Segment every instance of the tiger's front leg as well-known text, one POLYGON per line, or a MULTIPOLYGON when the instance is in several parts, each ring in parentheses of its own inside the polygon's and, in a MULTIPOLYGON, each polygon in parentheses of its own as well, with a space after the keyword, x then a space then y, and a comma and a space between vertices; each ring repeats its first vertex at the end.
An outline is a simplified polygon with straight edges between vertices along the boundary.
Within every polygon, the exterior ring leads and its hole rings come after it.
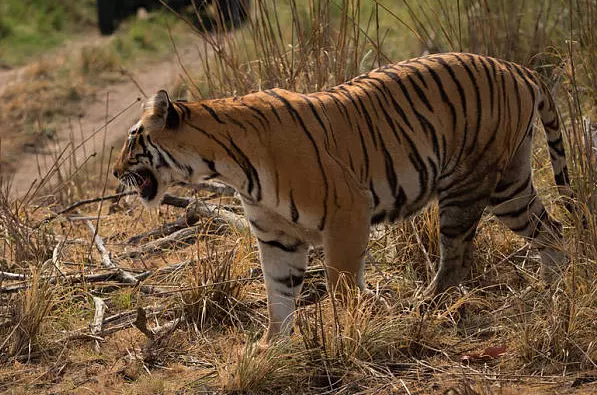
POLYGON ((258 240, 262 268, 264 275, 267 294, 269 325, 261 343, 267 344, 280 335, 287 335, 291 332, 294 320, 295 302, 301 290, 307 265, 307 259, 308 245, 299 240, 288 240, 288 237, 267 238, 265 234, 260 236, 258 240))

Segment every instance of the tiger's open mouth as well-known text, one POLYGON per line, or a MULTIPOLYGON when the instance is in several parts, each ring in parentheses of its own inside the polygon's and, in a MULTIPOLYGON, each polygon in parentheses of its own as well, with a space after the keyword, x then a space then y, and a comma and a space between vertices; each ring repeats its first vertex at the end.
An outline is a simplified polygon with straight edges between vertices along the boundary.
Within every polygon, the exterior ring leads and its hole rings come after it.
POLYGON ((149 201, 153 200, 156 196, 158 191, 158 183, 156 178, 150 170, 146 169, 142 169, 130 173, 130 178, 132 185, 138 189, 139 194, 144 200, 149 201))

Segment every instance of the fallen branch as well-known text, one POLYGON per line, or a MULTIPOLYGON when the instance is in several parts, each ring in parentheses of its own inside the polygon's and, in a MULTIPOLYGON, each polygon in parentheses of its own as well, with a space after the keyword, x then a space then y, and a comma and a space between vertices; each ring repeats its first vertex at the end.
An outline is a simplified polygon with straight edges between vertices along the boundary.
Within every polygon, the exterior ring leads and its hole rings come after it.
POLYGON ((196 222, 192 223, 188 222, 186 216, 183 217, 176 220, 176 221, 167 223, 161 226, 140 234, 131 237, 127 240, 127 244, 139 244, 142 240, 157 237, 162 238, 182 229, 195 225, 196 222))
MULTIPOLYGON (((92 322, 90 328, 91 335, 96 336, 101 336, 102 330, 102 326, 104 317, 104 313, 107 307, 103 299, 94 296, 93 299, 95 307, 94 317, 92 322)), ((99 344, 96 339, 95 348, 99 350, 99 344)))
POLYGON ((133 275, 121 269, 114 263, 112 261, 110 252, 106 248, 102 238, 97 233, 95 227, 91 221, 87 220, 86 222, 93 236, 93 241, 101 256, 101 261, 103 266, 109 269, 113 269, 118 271, 121 278, 123 282, 128 283, 132 283, 136 284, 138 282, 133 275))
POLYGON ((6 272, 0 271, 0 282, 6 279, 7 280, 26 280, 27 276, 23 274, 21 274, 6 272))
POLYGON ((248 223, 245 217, 223 209, 219 206, 214 204, 208 203, 198 199, 192 202, 187 209, 187 218, 194 216, 199 217, 205 217, 212 218, 213 221, 222 220, 240 230, 245 230, 249 228, 248 223))
MULTIPOLYGON (((134 244, 139 244, 142 240, 155 237, 165 237, 174 233, 182 229, 190 227, 196 224, 203 218, 210 218, 214 224, 226 226, 230 224, 238 228, 243 229, 247 228, 246 220, 241 216, 224 209, 216 205, 199 201, 193 201, 187 205, 187 209, 185 215, 172 222, 167 223, 161 226, 131 237, 127 241, 127 243, 134 244)), ((222 227, 218 226, 220 231, 222 227)))
MULTIPOLYGON (((50 284, 56 284, 60 278, 67 284, 88 283, 95 283, 105 281, 114 281, 120 279, 120 273, 117 269, 111 271, 102 273, 85 275, 86 274, 82 274, 59 276, 51 276, 47 277, 43 276, 39 280, 46 281, 50 284)), ((17 284, 5 287, 0 287, 0 294, 13 293, 29 288, 29 284, 17 284)), ((4 274, 8 274, 12 276, 11 280, 25 281, 28 279, 27 275, 2 272, 0 272, 0 279, 4 274)), ((142 281, 148 278, 154 272, 150 271, 145 271, 134 275, 136 282, 142 281)), ((136 283, 134 284, 128 283, 128 285, 136 285, 136 283)))
POLYGON ((203 226, 199 225, 179 230, 167 236, 147 243, 140 248, 126 252, 117 256, 116 259, 120 260, 130 258, 137 258, 145 255, 149 255, 163 252, 166 249, 173 248, 185 248, 194 243, 195 240, 203 226))

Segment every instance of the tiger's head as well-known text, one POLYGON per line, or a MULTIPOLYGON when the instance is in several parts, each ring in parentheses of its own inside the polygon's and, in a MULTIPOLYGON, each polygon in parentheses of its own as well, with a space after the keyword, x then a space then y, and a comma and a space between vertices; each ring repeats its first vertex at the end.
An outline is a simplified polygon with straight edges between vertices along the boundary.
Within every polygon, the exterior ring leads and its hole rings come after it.
POLYGON ((179 127, 180 121, 180 116, 170 101, 166 91, 161 90, 143 104, 143 113, 140 120, 129 130, 128 136, 113 168, 113 174, 123 186, 136 189, 144 205, 148 207, 154 207, 159 204, 164 195, 168 185, 178 181, 183 181, 190 169, 176 161, 163 146, 162 142, 173 139, 168 134, 179 127))

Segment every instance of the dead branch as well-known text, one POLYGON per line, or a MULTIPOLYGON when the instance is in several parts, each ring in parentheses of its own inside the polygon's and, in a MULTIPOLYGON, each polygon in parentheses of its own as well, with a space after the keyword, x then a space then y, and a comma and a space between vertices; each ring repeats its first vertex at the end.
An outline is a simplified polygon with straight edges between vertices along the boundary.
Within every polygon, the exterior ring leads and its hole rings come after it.
POLYGON ((51 262, 55 268, 62 277, 65 277, 65 275, 62 271, 59 266, 60 253, 65 243, 64 241, 59 241, 53 250, 51 262))
POLYGON ((130 237, 127 241, 128 244, 139 244, 143 240, 158 237, 162 238, 167 236, 175 232, 193 225, 196 223, 189 223, 186 216, 180 218, 175 221, 167 223, 159 227, 155 228, 143 233, 130 237))
POLYGON ((205 202, 199 199, 197 199, 190 203, 189 207, 187 209, 187 218, 192 218, 195 216, 200 218, 203 217, 211 218, 213 221, 222 220, 237 229, 241 230, 245 230, 249 228, 247 219, 242 216, 223 209, 217 205, 205 202))
MULTIPOLYGON (((56 284, 60 278, 67 284, 88 283, 94 283, 106 281, 116 281, 120 279, 120 274, 118 270, 112 270, 107 272, 87 275, 82 274, 59 276, 42 276, 40 280, 45 281, 51 284, 56 284)), ((12 293, 27 289, 28 284, 18 284, 5 287, 0 287, 0 294, 12 293)), ((0 278, 7 274, 13 278, 3 277, 11 280, 26 281, 28 277, 23 274, 19 274, 0 272, 0 278)), ((153 274, 153 271, 145 271, 134 275, 136 282, 143 281, 153 274)), ((137 285, 136 284, 126 284, 129 285, 137 285)))
MULTIPOLYGON (((137 316, 137 310, 129 310, 127 311, 121 312, 105 318, 102 323, 102 334, 104 337, 108 335, 130 327, 134 322, 137 316)), ((64 347, 65 342, 77 340, 96 340, 99 338, 90 332, 89 328, 81 328, 70 332, 65 336, 57 340, 43 351, 46 352, 54 347, 59 348, 64 347)), ((160 314, 166 310, 165 306, 157 305, 158 306, 148 307, 143 310, 146 315, 155 316, 160 314)))
POLYGON ((184 248, 194 243, 195 240, 203 226, 202 225, 199 225, 179 230, 167 236, 147 243, 140 248, 118 255, 116 259, 120 260, 128 258, 137 258, 141 256, 154 254, 163 252, 165 249, 174 248, 184 248))
POLYGON ((162 325, 159 325, 153 328, 149 328, 147 322, 147 316, 145 310, 140 307, 137 310, 137 315, 135 320, 132 324, 138 329, 146 336, 151 340, 155 340, 163 335, 176 329, 176 327, 183 321, 180 317, 166 323, 162 325))
POLYGON ((101 261, 103 266, 109 269, 113 269, 118 271, 123 282, 128 283, 135 284, 138 282, 133 275, 121 269, 114 263, 112 261, 110 252, 106 248, 102 238, 97 233, 95 227, 92 222, 88 220, 86 222, 93 236, 93 240, 96 247, 101 255, 101 261))
POLYGON ((27 276, 23 274, 21 274, 6 272, 0 271, 0 282, 3 280, 26 280, 27 276))
MULTIPOLYGON (((187 205, 187 209, 184 216, 182 216, 175 221, 167 223, 159 227, 131 237, 127 241, 127 243, 134 244, 139 244, 142 240, 155 237, 165 237, 182 229, 187 228, 196 224, 203 218, 210 218, 213 224, 225 226, 232 225, 239 229, 246 229, 247 225, 246 220, 241 216, 213 204, 204 202, 199 200, 193 200, 187 205)), ((216 226, 219 230, 224 229, 220 226, 216 226)))
POLYGON ((90 331, 92 335, 100 336, 102 331, 102 326, 104 319, 104 313, 107 307, 103 299, 94 296, 93 299, 95 307, 95 311, 93 320, 90 326, 90 331))
POLYGON ((136 258, 141 256, 154 254, 163 252, 163 250, 173 248, 184 248, 193 243, 202 229, 206 229, 209 233, 214 233, 210 230, 215 229, 217 233, 230 226, 241 230, 248 229, 248 224, 246 219, 241 216, 220 208, 220 206, 198 200, 193 200, 188 203, 186 212, 184 218, 180 218, 176 221, 142 234, 134 236, 128 241, 137 242, 147 237, 162 234, 167 234, 165 237, 149 242, 137 249, 119 255, 116 259, 136 258), (206 225, 199 225, 189 226, 196 223, 205 218, 209 219, 209 227, 206 225))

